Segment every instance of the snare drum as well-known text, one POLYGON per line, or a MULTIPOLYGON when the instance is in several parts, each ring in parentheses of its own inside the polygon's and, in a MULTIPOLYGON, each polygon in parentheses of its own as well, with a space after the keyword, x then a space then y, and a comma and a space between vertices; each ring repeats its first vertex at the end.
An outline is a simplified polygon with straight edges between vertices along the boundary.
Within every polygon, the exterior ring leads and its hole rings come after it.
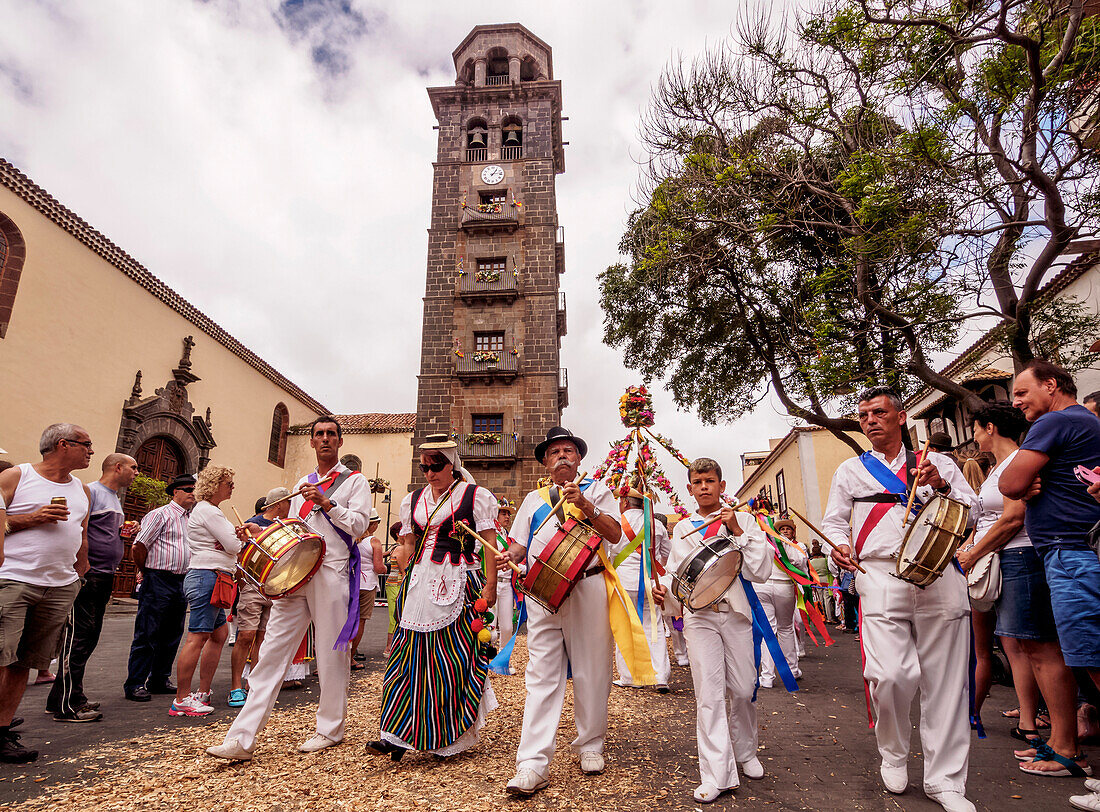
POLYGON ((681 601, 685 608, 693 612, 708 608, 718 602, 734 584, 741 570, 743 557, 740 551, 729 537, 712 538, 695 550, 681 562, 672 580, 672 594, 681 601))
POLYGON ((238 567, 246 578, 263 594, 269 598, 276 599, 289 595, 308 583, 321 565, 325 550, 324 538, 299 519, 278 519, 257 537, 247 542, 238 567))
POLYGON ((596 555, 602 538, 591 526, 570 517, 531 564, 525 578, 517 584, 518 590, 552 613, 556 613, 577 584, 588 575, 589 564, 596 555))
POLYGON ((923 589, 938 579, 954 558, 957 550, 965 535, 969 513, 969 506, 956 500, 937 494, 921 508, 905 535, 896 562, 896 576, 923 589))

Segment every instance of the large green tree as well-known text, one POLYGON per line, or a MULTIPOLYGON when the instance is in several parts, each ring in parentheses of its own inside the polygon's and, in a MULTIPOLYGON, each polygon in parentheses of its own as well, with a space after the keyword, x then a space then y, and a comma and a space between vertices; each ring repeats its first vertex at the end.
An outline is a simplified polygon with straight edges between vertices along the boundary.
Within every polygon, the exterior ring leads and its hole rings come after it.
MULTIPOLYGON (((837 433, 858 429, 854 421, 834 416, 851 408, 852 393, 866 383, 888 382, 907 392, 922 383, 969 401, 973 393, 936 372, 928 356, 956 344, 961 324, 976 316, 1000 316, 1017 362, 1031 357, 1035 330, 1031 315, 1034 295, 1072 239, 1092 233, 1096 222, 1095 159, 1076 122, 1092 62, 1094 25, 1077 3, 895 4, 874 10, 858 0, 838 0, 775 34, 766 22, 741 29, 736 40, 686 65, 674 63, 663 75, 639 130, 652 158, 644 181, 644 203, 631 217, 620 247, 628 261, 608 268, 600 277, 606 341, 625 350, 627 362, 649 378, 666 378, 678 404, 696 407, 705 420, 734 419, 754 407, 770 385, 789 412, 837 433), (1031 69, 1029 37, 1037 42, 1038 70, 1031 69)), ((1065 339, 1096 325, 1067 307, 1046 331, 1065 339)))

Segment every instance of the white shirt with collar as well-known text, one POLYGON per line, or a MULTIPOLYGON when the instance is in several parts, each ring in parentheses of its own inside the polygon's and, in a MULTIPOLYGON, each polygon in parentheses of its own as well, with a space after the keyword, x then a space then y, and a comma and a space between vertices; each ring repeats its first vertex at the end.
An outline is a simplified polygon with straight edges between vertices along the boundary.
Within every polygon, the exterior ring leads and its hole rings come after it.
MULTIPOLYGON (((527 560, 531 561, 538 556, 559 531, 559 522, 551 517, 531 540, 532 521, 536 512, 545 502, 537 490, 528 493, 521 505, 511 526, 510 535, 521 545, 527 547, 527 560)), ((582 495, 604 514, 608 515, 618 524, 620 520, 618 502, 608 487, 601 482, 596 481, 582 491, 582 495)), ((620 539, 615 543, 621 543, 621 532, 620 539)), ((607 540, 602 541, 607 546, 607 540)))
MULTIPOLYGON (((325 490, 325 497, 334 503, 327 515, 317 505, 302 521, 324 538, 326 547, 322 565, 337 570, 345 569, 351 556, 347 544, 334 529, 333 524, 353 539, 360 537, 367 531, 372 507, 369 483, 365 476, 354 473, 338 485, 335 491, 325 490)), ((301 509, 305 502, 301 495, 292 498, 289 515, 293 518, 299 518, 301 509)), ((335 467, 319 479, 323 481, 335 471, 340 474, 350 469, 338 462, 335 467)), ((310 480, 308 475, 299 480, 294 489, 299 490, 310 480)))
MULTIPOLYGON (((739 545, 743 557, 741 574, 746 580, 757 583, 764 583, 771 574, 773 551, 762 531, 752 517, 744 514, 736 514, 736 521, 743 531, 742 536, 734 538, 734 544, 739 545)), ((668 573, 665 578, 669 583, 683 561, 704 544, 705 529, 688 538, 684 536, 695 528, 694 522, 704 522, 720 513, 720 509, 704 515, 697 512, 692 513, 674 527, 671 543, 671 548, 666 568, 668 573)), ((751 621, 752 617, 751 609, 743 588, 738 580, 722 599, 729 604, 731 609, 751 621)), ((734 536, 723 523, 717 534, 718 538, 734 536)))
MULTIPOLYGON (((879 503, 852 501, 858 497, 865 497, 886 492, 885 488, 868 470, 858 456, 843 461, 833 477, 822 527, 832 544, 852 546, 853 552, 860 531, 870 512, 879 503)), ((902 502, 893 504, 868 535, 859 554, 860 559, 887 559, 899 552, 902 541, 910 525, 902 526, 906 505, 902 502)), ((963 476, 962 472, 950 457, 931 451, 928 458, 937 468, 942 478, 952 486, 946 496, 966 504, 971 510, 968 524, 972 525, 978 505, 978 498, 963 476)), ((888 461, 881 452, 871 451, 872 455, 905 481, 906 450, 904 445, 896 457, 888 461)), ((916 497, 926 503, 936 493, 930 485, 917 487, 916 497)))

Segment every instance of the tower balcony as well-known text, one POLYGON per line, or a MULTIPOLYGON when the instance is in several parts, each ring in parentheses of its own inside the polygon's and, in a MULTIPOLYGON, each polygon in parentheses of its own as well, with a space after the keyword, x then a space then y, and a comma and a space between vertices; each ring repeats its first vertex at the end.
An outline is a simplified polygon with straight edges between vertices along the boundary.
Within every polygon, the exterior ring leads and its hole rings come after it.
POLYGON ((558 392, 559 410, 563 410, 569 405, 568 392, 568 375, 567 368, 559 368, 558 392))
POLYGON ((465 229, 473 229, 503 227, 509 229, 513 229, 519 225, 520 208, 512 202, 466 205, 462 210, 461 227, 465 229))
POLYGON ((558 305, 557 310, 557 329, 559 337, 567 334, 566 295, 564 291, 559 291, 558 305))
POLYGON ((564 227, 559 226, 558 231, 557 238, 555 242, 555 266, 556 270, 559 275, 564 274, 565 270, 565 248, 564 227))
POLYGON ((479 301, 490 302, 504 301, 510 303, 516 299, 519 294, 517 279, 512 271, 506 271, 500 274, 499 279, 491 280, 482 276, 479 271, 465 273, 457 278, 456 285, 456 295, 466 302, 471 304, 479 301))
POLYGON ((455 438, 458 446, 458 451, 464 464, 471 467, 476 466, 486 468, 498 466, 512 466, 518 461, 516 440, 513 434, 500 432, 498 441, 494 443, 485 443, 485 435, 460 434, 455 438), (470 438, 478 439, 478 442, 471 442, 470 438))
POLYGON ((509 350, 497 350, 495 351, 473 351, 466 353, 464 357, 456 357, 455 375, 466 385, 479 380, 490 386, 495 380, 510 383, 518 376, 519 358, 509 350))

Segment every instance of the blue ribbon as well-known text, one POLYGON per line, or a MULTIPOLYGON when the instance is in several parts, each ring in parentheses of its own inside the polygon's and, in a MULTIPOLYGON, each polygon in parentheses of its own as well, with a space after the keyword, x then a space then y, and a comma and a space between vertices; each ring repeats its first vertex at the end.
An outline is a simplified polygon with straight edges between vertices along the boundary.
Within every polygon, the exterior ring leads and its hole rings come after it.
MULTIPOLYGON (((766 644, 773 661, 776 671, 788 692, 792 693, 800 689, 786 660, 776 635, 769 621, 761 603, 750 582, 744 576, 738 575, 752 612, 754 636, 755 659, 758 673, 760 660, 760 640, 766 644)), ((754 702, 756 697, 754 689, 754 702)))

